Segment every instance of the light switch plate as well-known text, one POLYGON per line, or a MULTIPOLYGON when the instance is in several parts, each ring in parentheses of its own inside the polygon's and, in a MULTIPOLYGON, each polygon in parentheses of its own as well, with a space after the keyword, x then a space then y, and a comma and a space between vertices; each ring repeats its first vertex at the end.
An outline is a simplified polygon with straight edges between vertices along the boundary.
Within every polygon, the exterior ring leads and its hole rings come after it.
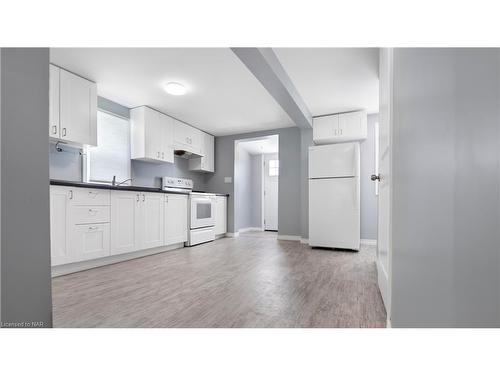
POLYGON ((224 177, 224 183, 232 183, 232 177, 224 177))

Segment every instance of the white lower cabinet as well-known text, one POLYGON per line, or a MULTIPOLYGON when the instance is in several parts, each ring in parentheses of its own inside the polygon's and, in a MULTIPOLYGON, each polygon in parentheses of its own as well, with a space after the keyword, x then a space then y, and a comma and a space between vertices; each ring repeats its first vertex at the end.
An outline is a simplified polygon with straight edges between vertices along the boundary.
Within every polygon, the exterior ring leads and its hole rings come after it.
POLYGON ((138 248, 139 244, 138 237, 138 227, 137 229, 140 194, 139 192, 123 191, 111 191, 111 255, 126 253, 134 251, 138 248))
MULTIPOLYGON (((186 242, 188 238, 188 195, 147 192, 126 191, 60 186, 51 186, 50 193, 51 257, 53 266, 61 265, 147 249, 186 242)), ((216 196, 216 234, 226 233, 226 222, 227 200, 226 196, 216 196)))
POLYGON ((156 247, 163 246, 164 238, 163 197, 163 193, 130 192, 128 191, 111 191, 111 255, 126 253, 156 247))
POLYGON ((110 255, 110 223, 99 223, 97 224, 77 224, 72 227, 71 239, 72 249, 75 252, 76 260, 81 261, 98 258, 110 255))
POLYGON ((140 218, 138 226, 139 232, 138 238, 139 240, 139 249, 145 249, 157 247, 164 245, 164 194, 160 193, 140 193, 141 195, 139 214, 140 218))
POLYGON ((188 229, 188 221, 187 217, 188 203, 188 195, 172 194, 165 194, 164 219, 164 244, 168 245, 185 242, 187 241, 188 229))
POLYGON ((227 233, 227 197, 218 195, 216 198, 216 213, 215 218, 216 222, 215 225, 215 235, 219 235, 227 233))
POLYGON ((70 223, 69 218, 70 208, 69 210, 70 199, 69 199, 72 193, 70 188, 57 186, 51 186, 50 191, 50 228, 51 250, 51 262, 52 266, 73 262, 72 255, 69 250, 68 241, 70 223))
POLYGON ((50 186, 50 204, 51 210, 50 214, 51 234, 51 262, 53 266, 93 259, 110 255, 110 237, 109 198, 110 192, 106 190, 98 190, 60 186, 50 186))

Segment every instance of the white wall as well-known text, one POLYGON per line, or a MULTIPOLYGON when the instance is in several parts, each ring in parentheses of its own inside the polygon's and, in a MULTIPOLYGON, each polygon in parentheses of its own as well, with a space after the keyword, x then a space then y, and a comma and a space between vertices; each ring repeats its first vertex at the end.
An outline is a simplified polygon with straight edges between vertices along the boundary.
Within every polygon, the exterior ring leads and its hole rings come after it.
POLYGON ((235 150, 234 169, 234 191, 235 213, 235 231, 252 226, 252 202, 250 198, 252 195, 252 157, 244 148, 240 147, 236 144, 235 150))
POLYGON ((499 218, 500 206, 499 134, 500 118, 500 57, 498 49, 394 49, 394 69, 393 208, 392 305, 392 327, 500 327, 500 222, 499 218))

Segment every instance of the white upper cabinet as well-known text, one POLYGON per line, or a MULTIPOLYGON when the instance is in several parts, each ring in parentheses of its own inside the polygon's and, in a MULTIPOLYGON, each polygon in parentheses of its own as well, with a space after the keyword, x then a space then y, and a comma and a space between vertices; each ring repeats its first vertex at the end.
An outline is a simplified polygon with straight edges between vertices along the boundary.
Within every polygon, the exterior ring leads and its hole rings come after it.
POLYGON ((367 138, 367 115, 365 111, 358 111, 356 112, 344 113, 319 117, 313 119, 313 139, 315 144, 326 144, 362 140, 367 138))
POLYGON ((141 160, 160 163, 165 162, 174 163, 173 142, 173 119, 170 117, 148 107, 143 106, 135 108, 130 111, 131 123, 131 158, 141 160))
POLYGON ((339 115, 333 115, 329 116, 325 116, 319 117, 313 119, 313 139, 316 143, 318 139, 319 140, 332 139, 336 137, 338 133, 339 123, 339 115))
POLYGON ((60 69, 54 65, 50 65, 49 80, 49 133, 50 137, 59 138, 60 132, 60 69))
POLYGON ((174 151, 173 144, 174 140, 173 131, 173 127, 174 119, 166 115, 160 113, 159 120, 161 131, 161 152, 162 161, 168 162, 170 163, 174 163, 174 151))
POLYGON ((196 158, 189 159, 189 169, 193 171, 214 172, 214 137, 211 135, 206 133, 202 133, 202 152, 204 156, 196 158))
POLYGON ((66 142, 71 144, 80 145, 97 145, 97 88, 95 83, 52 65, 50 65, 49 106, 49 134, 52 139, 66 142))
POLYGON ((187 151, 195 154, 203 156, 202 146, 203 140, 203 132, 193 127, 181 122, 177 120, 174 120, 174 147, 175 149, 187 151))
POLYGON ((367 116, 366 112, 363 111, 359 112, 355 112, 347 113, 339 115, 339 135, 347 141, 365 139, 367 138, 367 116))

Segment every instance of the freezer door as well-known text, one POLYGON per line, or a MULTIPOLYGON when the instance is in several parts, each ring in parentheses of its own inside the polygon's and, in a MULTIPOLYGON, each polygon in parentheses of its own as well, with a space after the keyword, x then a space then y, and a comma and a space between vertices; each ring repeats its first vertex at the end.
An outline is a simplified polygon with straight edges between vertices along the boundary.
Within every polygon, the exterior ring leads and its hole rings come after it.
POLYGON ((359 143, 356 142, 352 143, 346 143, 318 146, 313 146, 309 148, 309 178, 347 177, 352 176, 359 176, 360 157, 359 156, 359 143))
POLYGON ((359 250, 360 240, 360 205, 359 200, 360 196, 359 183, 359 178, 343 178, 317 179, 309 180, 309 246, 339 248, 359 250))

